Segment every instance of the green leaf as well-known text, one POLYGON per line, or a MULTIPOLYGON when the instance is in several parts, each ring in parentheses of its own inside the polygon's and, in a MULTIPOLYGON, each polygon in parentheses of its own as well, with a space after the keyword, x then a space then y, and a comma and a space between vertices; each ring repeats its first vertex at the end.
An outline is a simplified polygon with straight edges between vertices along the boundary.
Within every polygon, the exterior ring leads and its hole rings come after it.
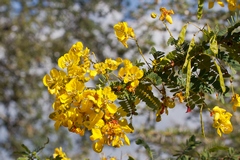
POLYGON ((146 150, 150 159, 151 160, 153 160, 153 154, 148 144, 142 139, 138 139, 136 142, 137 145, 142 145, 146 150))
POLYGON ((176 44, 176 40, 172 37, 170 37, 167 42, 167 45, 172 45, 176 44))
POLYGON ((133 113, 134 115, 137 114, 136 109, 136 105, 135 107, 134 102, 127 98, 123 99, 125 100, 119 102, 119 103, 124 111, 126 112, 128 117, 132 115, 133 113))
POLYGON ((220 66, 218 65, 216 61, 214 61, 214 63, 216 67, 219 74, 219 79, 221 88, 224 93, 226 90, 226 89, 223 76, 220 66))
POLYGON ((234 155, 234 151, 235 153, 234 148, 230 147, 229 147, 228 151, 229 153, 229 155, 234 155))
POLYGON ((204 0, 198 0, 198 5, 197 18, 200 19, 201 19, 203 11, 203 6, 204 0))
POLYGON ((153 46, 150 51, 150 54, 154 54, 156 51, 156 50, 153 46))
POLYGON ((215 56, 218 54, 218 46, 216 38, 216 35, 215 35, 211 37, 210 40, 210 48, 212 52, 213 52, 215 56))
POLYGON ((31 152, 28 148, 28 147, 23 144, 21 146, 24 148, 27 153, 31 153, 31 152))
POLYGON ((182 69, 183 73, 184 71, 187 66, 189 62, 188 62, 190 58, 191 58, 190 53, 195 45, 195 42, 194 37, 193 37, 190 43, 187 53, 184 64, 183 65, 182 69))
POLYGON ((161 104, 160 99, 155 96, 154 95, 151 89, 149 89, 150 84, 144 84, 140 83, 138 87, 136 88, 135 93, 136 97, 138 97, 141 101, 145 102, 147 106, 154 110, 156 110, 161 104))
POLYGON ((186 92, 185 95, 187 99, 189 95, 190 86, 191 76, 191 58, 188 62, 187 70, 187 74, 186 87, 186 92))
POLYGON ((28 157, 20 157, 18 158, 16 159, 18 160, 28 160, 28 157))
POLYGON ((135 160, 133 157, 129 156, 128 155, 128 160, 135 160))
POLYGON ((178 43, 176 44, 180 45, 184 42, 185 38, 186 31, 188 24, 185 24, 182 28, 178 38, 178 43))
POLYGON ((162 80, 160 76, 157 76, 159 75, 153 72, 152 72, 145 77, 153 83, 153 84, 158 85, 162 83, 162 80))
POLYGON ((226 152, 229 148, 225 146, 215 146, 211 148, 210 147, 209 152, 216 152, 220 150, 225 150, 226 152))

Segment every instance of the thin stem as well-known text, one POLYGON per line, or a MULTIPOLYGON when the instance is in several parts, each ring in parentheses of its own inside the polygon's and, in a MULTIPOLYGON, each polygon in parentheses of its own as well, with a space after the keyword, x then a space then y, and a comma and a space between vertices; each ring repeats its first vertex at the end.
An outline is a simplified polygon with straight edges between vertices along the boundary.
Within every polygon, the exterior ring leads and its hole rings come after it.
POLYGON ((139 45, 137 39, 134 39, 135 41, 139 52, 142 57, 147 65, 148 65, 149 69, 151 68, 149 64, 148 63, 145 58, 139 45))
POLYGON ((233 96, 235 92, 234 91, 233 82, 232 84, 233 81, 231 76, 230 80, 230 84, 233 96))
POLYGON ((91 53, 93 56, 96 62, 94 62, 92 63, 97 63, 97 61, 98 61, 94 52, 91 52, 91 53))
POLYGON ((172 38, 173 36, 171 32, 164 21, 162 21, 165 27, 169 33, 172 38))
POLYGON ((205 137, 204 124, 202 114, 203 105, 201 105, 200 112, 200 116, 201 128, 202 134, 205 139, 205 137))

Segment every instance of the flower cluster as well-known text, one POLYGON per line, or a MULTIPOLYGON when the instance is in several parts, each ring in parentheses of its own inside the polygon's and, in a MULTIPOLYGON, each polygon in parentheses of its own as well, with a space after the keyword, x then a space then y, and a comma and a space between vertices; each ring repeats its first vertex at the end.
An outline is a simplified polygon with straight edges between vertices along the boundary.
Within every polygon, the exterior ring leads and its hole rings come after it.
POLYGON ((223 134, 228 134, 232 132, 233 130, 233 128, 230 120, 232 116, 232 114, 228 112, 226 112, 226 110, 217 106, 216 106, 212 109, 211 114, 213 117, 213 124, 212 126, 217 129, 217 133, 221 136, 223 132, 223 134))
POLYGON ((90 130, 92 134, 89 138, 94 141, 93 148, 96 152, 101 152, 105 144, 120 148, 125 142, 128 146, 130 142, 126 134, 134 131, 130 128, 124 116, 119 116, 121 112, 115 102, 118 98, 110 86, 91 88, 87 87, 86 83, 93 79, 98 75, 102 75, 106 77, 110 73, 118 69, 121 64, 125 65, 118 71, 118 79, 123 83, 128 83, 132 92, 138 86, 139 82, 138 80, 143 77, 143 71, 136 66, 135 66, 128 60, 122 60, 120 57, 115 60, 107 59, 103 62, 95 63, 90 59, 89 48, 84 48, 82 42, 78 42, 72 46, 68 53, 65 54, 58 59, 58 66, 62 69, 58 70, 54 68, 50 71, 50 74, 46 74, 43 79, 44 86, 47 86, 50 93, 56 96, 55 101, 52 106, 54 110, 54 112, 50 114, 50 118, 55 121, 54 125, 56 130, 61 126, 67 127, 70 132, 73 132, 83 136, 86 130, 90 130))
MULTIPOLYGON (((240 4, 237 4, 237 0, 226 0, 228 4, 228 9, 231 11, 235 11, 237 8, 240 9, 240 4)), ((210 0, 208 6, 209 9, 213 8, 215 2, 217 1, 218 4, 222 7, 224 7, 224 2, 220 0, 210 0)))

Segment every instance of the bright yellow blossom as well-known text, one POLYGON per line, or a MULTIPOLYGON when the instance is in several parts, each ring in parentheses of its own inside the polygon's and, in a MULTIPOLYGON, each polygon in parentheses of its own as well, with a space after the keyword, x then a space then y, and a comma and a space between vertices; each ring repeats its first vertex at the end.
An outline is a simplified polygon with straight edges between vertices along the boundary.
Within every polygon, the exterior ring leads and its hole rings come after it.
MULTIPOLYGON (((139 83, 136 81, 134 80, 138 80, 142 78, 144 73, 143 70, 139 69, 137 66, 133 66, 129 64, 127 66, 120 68, 118 75, 121 78, 123 78, 125 84, 126 83, 135 81, 134 83, 137 84, 139 83)), ((131 85, 135 86, 133 84, 131 85)))
POLYGON ((127 48, 128 48, 127 41, 130 38, 134 38, 135 36, 134 31, 130 26, 129 28, 127 22, 119 22, 119 23, 114 25, 114 28, 115 34, 119 41, 127 48))
POLYGON ((171 24, 173 23, 172 20, 171 16, 170 15, 174 14, 174 11, 172 10, 167 10, 166 8, 162 7, 160 9, 161 14, 160 19, 162 21, 166 20, 167 21, 171 24))
POLYGON ((233 110, 236 111, 238 106, 239 108, 240 106, 240 99, 239 94, 234 94, 234 97, 233 95, 231 101, 233 104, 233 110))
POLYGON ((79 63, 80 59, 81 58, 77 55, 71 52, 72 53, 67 53, 62 56, 58 59, 58 66, 62 69, 67 68, 65 67, 70 67, 74 65, 77 65, 79 63))
POLYGON ((106 63, 100 62, 99 63, 95 63, 93 67, 94 67, 94 68, 98 74, 105 74, 106 73, 107 65, 106 63))
POLYGON ((46 74, 43 78, 43 84, 48 87, 48 91, 52 94, 59 94, 60 90, 62 90, 64 86, 64 80, 66 77, 66 76, 65 72, 61 71, 56 70, 58 69, 53 69, 50 71, 50 75, 46 74))
POLYGON ((118 120, 113 119, 104 124, 102 128, 101 127, 97 127, 92 129, 92 134, 90 137, 91 140, 94 141, 93 148, 94 151, 100 153, 105 145, 110 145, 114 147, 119 147, 125 144, 130 145, 130 142, 127 136, 126 137, 126 133, 130 133, 134 131, 129 127, 126 119, 118 120))
POLYGON ((55 151, 53 155, 53 158, 58 158, 56 157, 61 158, 61 160, 69 160, 71 159, 67 157, 66 153, 62 151, 62 147, 58 148, 55 148, 55 151))
POLYGON ((212 110, 211 115, 212 113, 213 119, 213 124, 212 126, 217 129, 217 132, 220 137, 223 134, 221 133, 227 134, 231 133, 233 130, 233 128, 230 120, 232 116, 232 114, 228 112, 226 112, 226 110, 217 106, 215 106, 212 110))
POLYGON ((120 62, 115 60, 110 59, 106 59, 104 63, 106 64, 106 69, 113 70, 111 71, 116 70, 117 70, 119 65, 121 64, 121 60, 120 62))

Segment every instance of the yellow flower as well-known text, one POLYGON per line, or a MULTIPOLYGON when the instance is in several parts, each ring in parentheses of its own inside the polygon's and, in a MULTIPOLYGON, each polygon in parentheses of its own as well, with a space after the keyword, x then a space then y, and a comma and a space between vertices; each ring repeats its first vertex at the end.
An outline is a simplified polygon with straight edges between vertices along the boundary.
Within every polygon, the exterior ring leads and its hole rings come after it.
POLYGON ((130 26, 129 28, 127 22, 119 22, 119 23, 114 25, 114 28, 115 34, 119 41, 127 48, 128 48, 128 47, 127 43, 126 43, 129 38, 134 38, 135 36, 134 31, 130 26))
POLYGON ((130 86, 136 88, 137 87, 139 83, 138 80, 142 78, 144 74, 143 70, 142 70, 136 66, 133 66, 131 62, 128 61, 130 60, 124 60, 124 64, 125 66, 121 68, 120 69, 118 73, 118 76, 121 78, 123 78, 124 83, 133 82, 130 86))
POLYGON ((174 14, 173 10, 168 10, 165 8, 161 7, 160 10, 161 13, 160 20, 163 21, 166 19, 166 21, 168 21, 171 25, 173 23, 172 20, 171 16, 169 15, 174 14))
POLYGON ((128 137, 127 138, 126 133, 130 133, 134 130, 129 127, 126 119, 119 120, 115 119, 112 119, 107 122, 102 126, 100 126, 96 125, 96 127, 92 129, 92 134, 90 137, 91 140, 94 141, 93 148, 94 151, 100 153, 102 150, 105 144, 110 145, 114 147, 120 147, 124 145, 124 142, 126 145, 130 145, 130 141, 128 137))
POLYGON ((224 7, 224 2, 223 2, 220 0, 210 0, 208 4, 208 8, 210 9, 214 7, 214 3, 217 1, 218 4, 222 7, 224 7))
POLYGON ((106 59, 104 63, 106 64, 106 69, 113 70, 117 70, 118 66, 122 63, 121 62, 114 60, 110 59, 106 59))
POLYGON ((231 101, 233 104, 233 110, 236 111, 238 106, 239 108, 240 106, 240 98, 238 94, 234 94, 234 97, 233 95, 231 101))
POLYGON ((93 66, 97 73, 98 74, 105 74, 106 72, 107 64, 106 64, 102 62, 98 62, 100 63, 95 63, 93 66))
POLYGON ((53 69, 50 71, 50 75, 46 74, 43 78, 43 84, 48 87, 48 91, 52 94, 58 94, 61 89, 62 89, 64 84, 63 82, 66 77, 66 76, 65 72, 61 71, 56 70, 58 69, 53 69))
POLYGON ((179 92, 178 94, 177 92, 175 96, 179 99, 179 102, 182 103, 184 102, 184 97, 182 93, 183 92, 179 92))
POLYGON ((62 159, 60 160, 69 160, 71 159, 67 157, 66 152, 65 154, 62 150, 62 147, 58 148, 55 148, 55 151, 53 155, 53 158, 57 158, 57 157, 62 159))
POLYGON ((69 83, 66 84, 66 90, 68 94, 73 94, 82 93, 85 87, 84 83, 83 83, 79 81, 75 78, 74 78, 72 79, 71 79, 69 83))
POLYGON ((215 106, 212 111, 211 113, 214 117, 213 118, 213 124, 212 126, 217 129, 217 132, 221 137, 222 133, 227 134, 231 133, 233 130, 233 128, 230 120, 232 116, 232 114, 228 112, 226 112, 226 110, 217 106, 215 106))
POLYGON ((231 11, 235 11, 237 7, 239 9, 240 9, 240 5, 237 5, 237 0, 227 0, 228 4, 228 9, 231 11))
POLYGON ((70 67, 74 65, 77 65, 79 63, 80 59, 81 58, 77 55, 71 52, 72 53, 67 53, 62 56, 58 59, 58 66, 62 69, 67 68, 65 67, 70 67))

